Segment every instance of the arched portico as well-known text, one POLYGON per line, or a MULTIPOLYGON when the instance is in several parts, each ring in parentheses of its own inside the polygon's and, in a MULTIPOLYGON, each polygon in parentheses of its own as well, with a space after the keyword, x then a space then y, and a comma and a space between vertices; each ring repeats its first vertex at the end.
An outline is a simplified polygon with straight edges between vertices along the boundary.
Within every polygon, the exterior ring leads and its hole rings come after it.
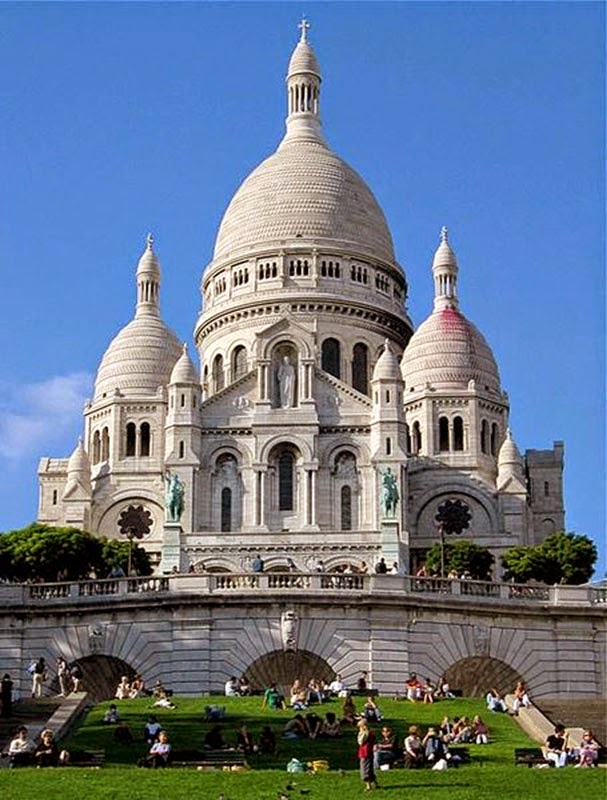
POLYGON ((460 690, 464 696, 483 696, 494 686, 502 696, 511 692, 518 681, 523 680, 523 676, 511 666, 501 660, 488 656, 471 656, 462 659, 451 665, 445 672, 445 678, 451 687, 460 690))
POLYGON ((272 681, 286 691, 298 678, 305 686, 310 679, 324 680, 330 682, 335 676, 335 672, 323 658, 307 650, 288 651, 280 650, 274 650, 258 658, 246 669, 245 676, 253 686, 268 686, 272 681))

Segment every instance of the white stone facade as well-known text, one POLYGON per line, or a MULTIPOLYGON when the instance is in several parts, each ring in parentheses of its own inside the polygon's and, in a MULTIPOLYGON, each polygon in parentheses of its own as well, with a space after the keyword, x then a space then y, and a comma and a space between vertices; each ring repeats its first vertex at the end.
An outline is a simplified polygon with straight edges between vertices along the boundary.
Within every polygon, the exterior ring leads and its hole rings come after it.
POLYGON ((374 564, 381 555, 412 571, 439 537, 436 516, 444 503, 459 501, 468 525, 461 535, 491 548, 496 556, 514 544, 535 543, 564 526, 562 490, 563 447, 520 455, 508 431, 509 405, 492 352, 480 332, 461 314, 457 294, 457 262, 444 228, 432 267, 436 295, 432 313, 415 333, 406 311, 408 284, 395 258, 391 234, 381 209, 364 181, 327 146, 320 127, 320 68, 305 35, 291 57, 287 78, 288 110, 286 134, 277 151, 256 168, 236 192, 221 222, 213 256, 202 281, 203 308, 193 332, 201 373, 160 316, 160 266, 150 238, 136 271, 137 305, 135 316, 114 338, 100 363, 93 397, 84 410, 84 438, 70 459, 41 459, 39 521, 51 524, 72 524, 112 538, 126 533, 133 516, 143 522, 143 545, 153 554, 160 570, 241 571, 258 552, 269 569, 286 567, 290 560, 302 571, 313 570, 321 560, 326 568, 374 564), (184 507, 177 524, 166 523, 165 486, 167 475, 178 475, 184 487, 184 507), (380 498, 381 475, 389 467, 397 478, 399 499, 395 518, 387 524, 380 498))

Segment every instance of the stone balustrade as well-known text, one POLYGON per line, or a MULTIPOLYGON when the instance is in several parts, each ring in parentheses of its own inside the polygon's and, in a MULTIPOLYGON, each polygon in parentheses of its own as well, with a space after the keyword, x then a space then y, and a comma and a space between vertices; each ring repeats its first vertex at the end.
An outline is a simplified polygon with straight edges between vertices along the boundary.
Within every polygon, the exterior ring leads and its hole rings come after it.
POLYGON ((413 596, 426 595, 452 598, 454 602, 464 599, 485 602, 539 603, 563 606, 589 606, 607 603, 607 587, 577 586, 550 586, 538 584, 519 584, 392 575, 368 575, 329 573, 213 573, 125 578, 34 584, 0 584, 0 607, 20 605, 25 606, 58 601, 68 603, 80 600, 106 602, 109 597, 125 598, 131 596, 186 593, 200 596, 257 592, 268 593, 290 591, 321 595, 328 592, 349 593, 356 592, 370 595, 413 596))

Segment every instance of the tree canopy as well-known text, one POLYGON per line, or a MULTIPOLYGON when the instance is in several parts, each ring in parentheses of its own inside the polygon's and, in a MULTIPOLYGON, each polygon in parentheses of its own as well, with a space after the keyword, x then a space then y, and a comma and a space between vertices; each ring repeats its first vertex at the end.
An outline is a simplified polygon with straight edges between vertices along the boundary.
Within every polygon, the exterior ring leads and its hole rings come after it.
MULTIPOLYGON (((113 566, 120 565, 126 574, 128 563, 129 545, 127 541, 111 540, 104 537, 98 537, 74 527, 54 527, 34 522, 27 527, 0 535, 0 577, 6 580, 23 581, 42 581, 79 580, 87 577, 93 572, 99 577, 106 577, 113 566)), ((152 573, 148 553, 133 543, 131 565, 136 574, 147 575, 152 573)))
MULTIPOLYGON (((446 574, 454 569, 460 576, 467 571, 473 579, 482 580, 490 580, 492 568, 494 561, 494 557, 488 549, 466 540, 451 542, 446 542, 444 548, 444 561, 446 574)), ((431 573, 440 573, 441 565, 441 546, 438 542, 426 553, 426 564, 431 573)))
POLYGON ((506 551, 502 557, 502 565, 505 571, 504 578, 522 583, 532 580, 549 584, 566 584, 573 585, 587 582, 592 576, 598 555, 596 546, 587 536, 568 532, 558 532, 549 536, 541 544, 533 546, 516 546, 506 551))

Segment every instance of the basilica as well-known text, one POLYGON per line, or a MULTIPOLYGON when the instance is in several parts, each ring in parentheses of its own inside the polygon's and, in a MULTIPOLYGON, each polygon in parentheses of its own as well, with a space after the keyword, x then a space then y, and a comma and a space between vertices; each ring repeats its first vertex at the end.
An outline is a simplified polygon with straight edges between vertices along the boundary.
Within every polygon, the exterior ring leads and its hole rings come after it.
POLYGON ((70 457, 41 459, 38 521, 53 525, 73 525, 103 536, 136 540, 151 554, 157 572, 244 572, 259 558, 267 570, 370 569, 382 558, 404 572, 418 569, 428 549, 442 538, 471 540, 493 551, 499 576, 499 554, 517 544, 535 544, 564 526, 562 486, 563 444, 555 441, 552 449, 519 451, 508 424, 509 404, 490 345, 461 309, 457 283, 459 265, 447 229, 437 227, 437 248, 427 273, 434 286, 434 305, 416 331, 407 313, 408 281, 396 258, 388 224, 369 186, 327 145, 321 125, 321 71, 304 24, 288 65, 286 132, 277 150, 252 171, 236 191, 220 223, 213 254, 202 278, 202 310, 194 326, 194 347, 189 350, 162 320, 160 306, 161 266, 150 235, 135 271, 136 305, 134 316, 111 341, 98 367, 92 398, 85 405, 83 435, 70 457))

